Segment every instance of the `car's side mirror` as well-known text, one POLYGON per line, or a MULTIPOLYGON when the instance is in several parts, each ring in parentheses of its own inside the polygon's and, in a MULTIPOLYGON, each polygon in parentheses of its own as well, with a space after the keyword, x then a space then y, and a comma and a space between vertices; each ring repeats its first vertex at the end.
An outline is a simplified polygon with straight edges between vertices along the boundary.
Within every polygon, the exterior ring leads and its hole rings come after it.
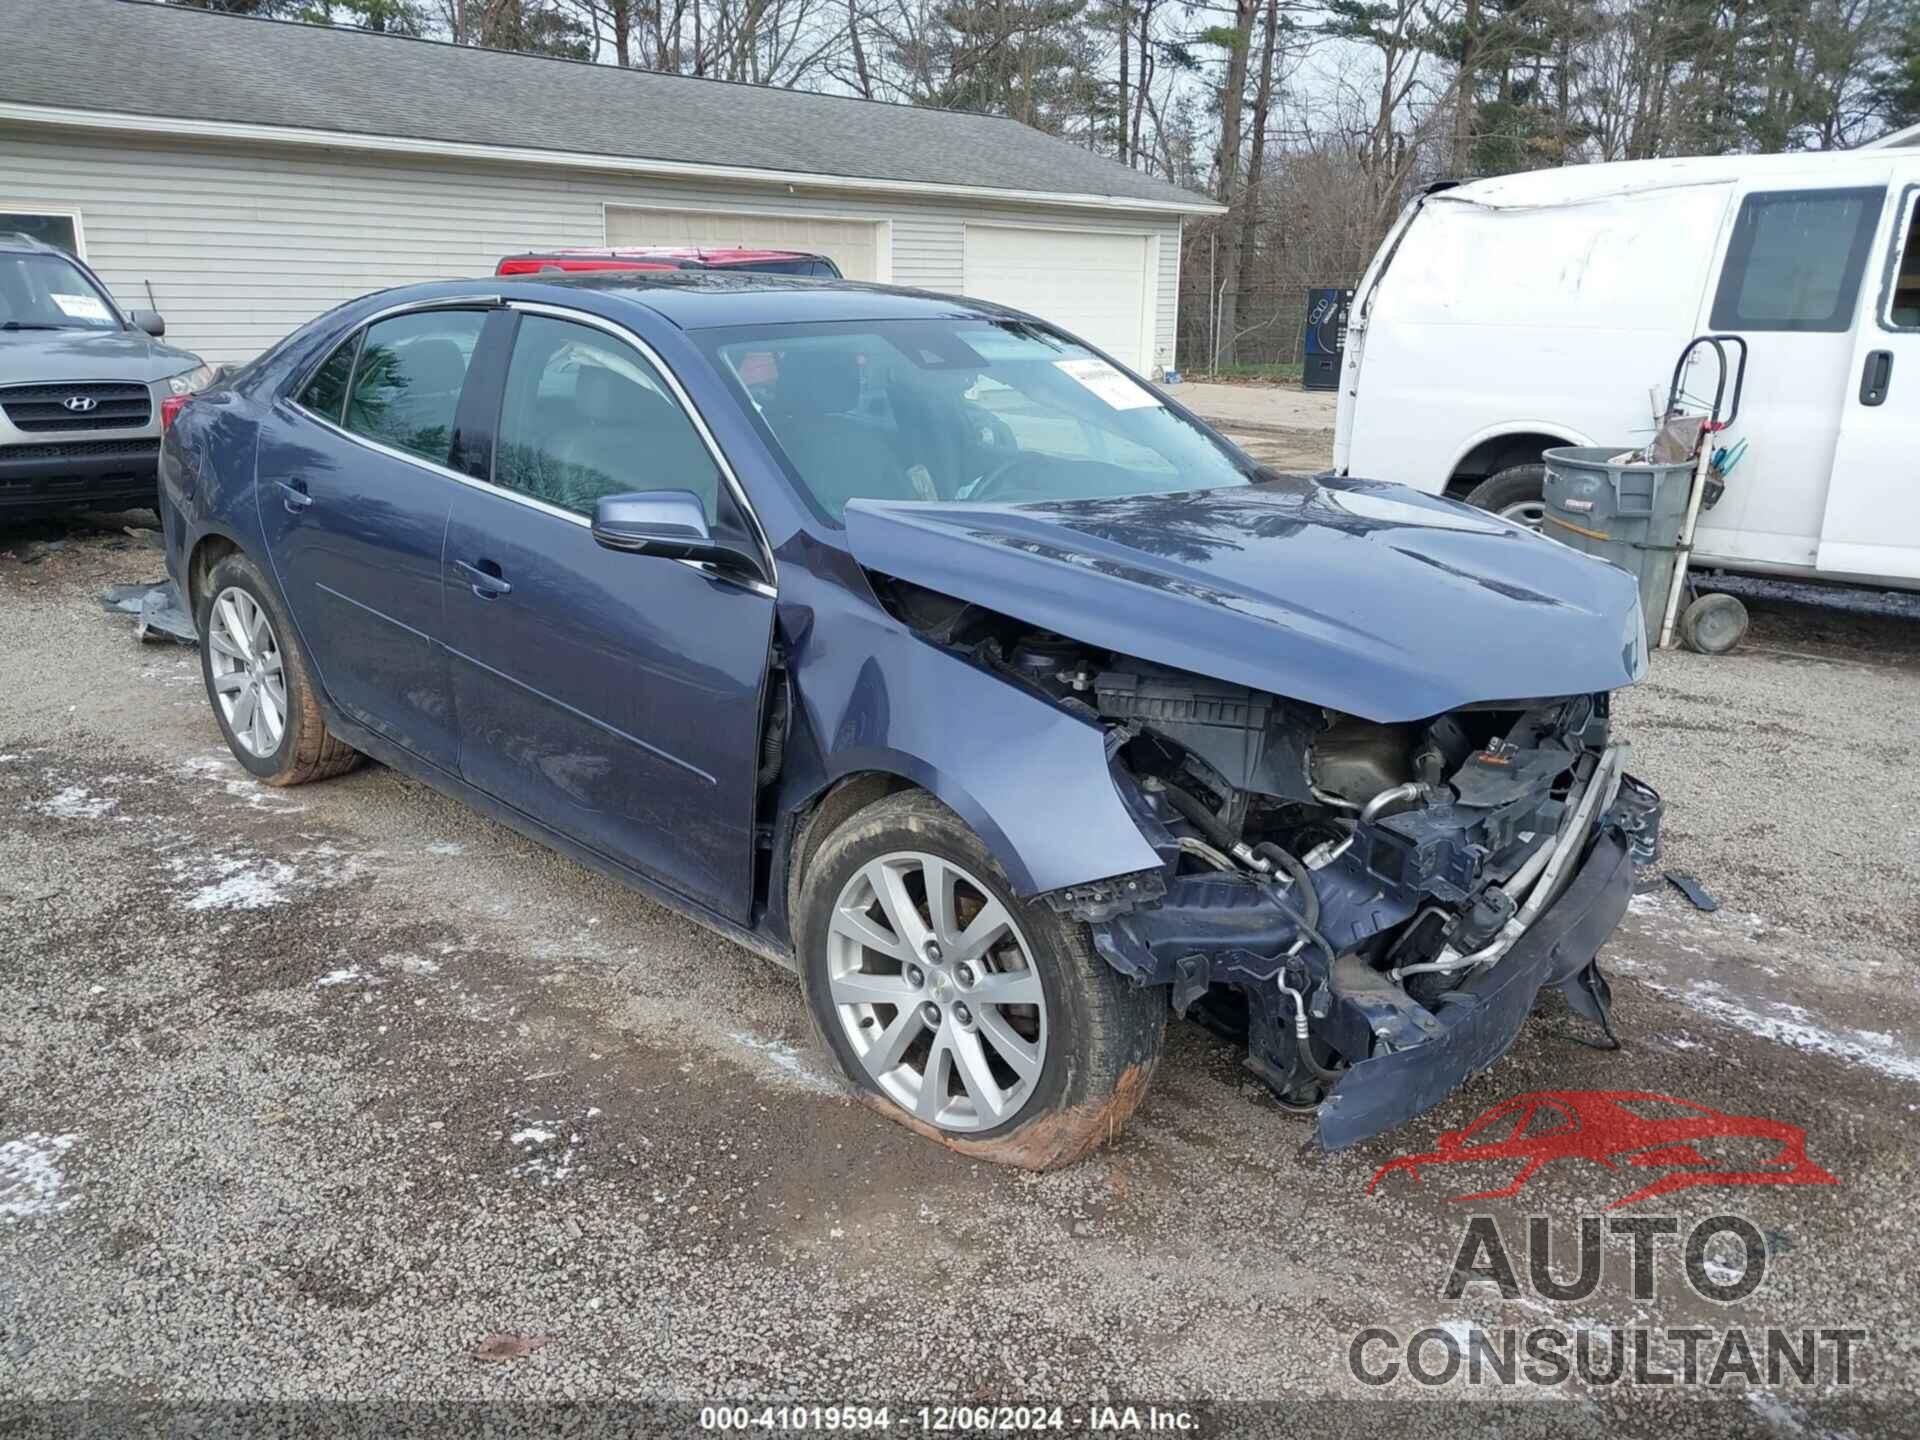
POLYGON ((128 318, 133 327, 155 338, 159 338, 165 335, 166 327, 164 319, 160 314, 154 311, 137 309, 130 312, 128 318))
POLYGON ((594 540, 605 548, 673 559, 709 563, 764 580, 760 559, 751 548, 711 529, 702 503, 691 491, 660 490, 605 496, 597 502, 591 530, 594 540))

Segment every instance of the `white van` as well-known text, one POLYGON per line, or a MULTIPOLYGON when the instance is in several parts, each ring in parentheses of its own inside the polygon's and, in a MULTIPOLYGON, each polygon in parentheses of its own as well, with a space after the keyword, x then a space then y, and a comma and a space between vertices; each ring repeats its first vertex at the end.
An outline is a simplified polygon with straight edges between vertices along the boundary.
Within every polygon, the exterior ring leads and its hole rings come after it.
MULTIPOLYGON (((1889 147, 1841 153, 1628 162, 1533 172, 1428 190, 1405 210, 1357 289, 1340 382, 1335 470, 1453 494, 1535 524, 1541 515, 1542 449, 1562 445, 1635 446, 1649 439, 1682 348, 1697 333, 1737 333, 1751 346, 1739 418, 1723 443, 1749 442, 1718 505, 1701 515, 1694 563, 1753 572, 1920 587, 1920 149, 1889 147)), ((1703 346, 1684 388, 1710 400, 1716 366, 1703 346)))

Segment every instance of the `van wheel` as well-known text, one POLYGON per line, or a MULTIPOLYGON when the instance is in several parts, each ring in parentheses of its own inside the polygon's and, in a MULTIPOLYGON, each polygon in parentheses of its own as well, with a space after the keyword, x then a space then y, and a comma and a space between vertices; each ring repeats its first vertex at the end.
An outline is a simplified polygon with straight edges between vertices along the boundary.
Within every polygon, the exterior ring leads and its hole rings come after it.
POLYGON ((1483 481, 1466 496, 1467 503, 1492 512, 1536 531, 1543 526, 1545 515, 1544 492, 1546 469, 1544 463, 1537 462, 1510 467, 1500 471, 1483 481))
POLYGON ((233 755, 252 775, 270 785, 289 786, 342 774, 358 765, 361 755, 328 733, 304 653, 274 590, 251 560, 236 551, 217 562, 202 589, 196 615, 204 681, 216 719, 233 755))
POLYGON ((797 935, 805 997, 816 1028, 864 1100, 897 1122, 970 1156, 1038 1171, 1069 1164, 1118 1134, 1144 1096, 1163 1047, 1167 1011, 1165 990, 1137 988, 1095 955, 1086 927, 1043 903, 1019 900, 993 856, 957 815, 923 791, 889 796, 858 812, 822 843, 801 882, 797 935))

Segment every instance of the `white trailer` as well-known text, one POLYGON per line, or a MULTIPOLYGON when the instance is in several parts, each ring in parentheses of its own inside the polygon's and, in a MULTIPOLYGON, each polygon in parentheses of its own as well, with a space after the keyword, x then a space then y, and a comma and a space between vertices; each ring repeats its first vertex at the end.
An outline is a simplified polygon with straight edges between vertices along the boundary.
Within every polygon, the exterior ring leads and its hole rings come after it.
MULTIPOLYGON (((1850 152, 1629 162, 1533 172, 1428 190, 1406 208, 1356 291, 1337 407, 1335 469, 1449 493, 1530 522, 1540 516, 1541 450, 1557 445, 1639 445, 1650 436, 1676 360, 1689 338, 1707 331, 1742 335, 1752 349, 1739 421, 1722 443, 1749 442, 1720 502, 1701 517, 1694 563, 1750 572, 1920 588, 1920 151, 1894 146, 1850 152)), ((1713 375, 1701 367, 1698 387, 1711 394, 1713 375)))

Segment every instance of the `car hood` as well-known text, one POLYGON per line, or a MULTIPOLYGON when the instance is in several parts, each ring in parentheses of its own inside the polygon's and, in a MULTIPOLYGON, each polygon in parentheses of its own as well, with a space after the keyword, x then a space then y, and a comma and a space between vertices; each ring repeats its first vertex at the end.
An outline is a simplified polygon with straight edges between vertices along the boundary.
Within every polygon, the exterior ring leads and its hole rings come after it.
POLYGON ((1094 646, 1386 723, 1422 719, 1470 703, 1612 690, 1642 678, 1647 663, 1636 583, 1626 572, 1477 510, 1387 483, 1280 476, 1246 487, 1136 497, 1007 505, 859 500, 845 512, 849 547, 864 567, 981 605, 1094 646))
POLYGON ((84 331, 0 331, 0 384, 117 380, 150 383, 195 367, 201 360, 190 352, 160 343, 140 331, 84 331))

